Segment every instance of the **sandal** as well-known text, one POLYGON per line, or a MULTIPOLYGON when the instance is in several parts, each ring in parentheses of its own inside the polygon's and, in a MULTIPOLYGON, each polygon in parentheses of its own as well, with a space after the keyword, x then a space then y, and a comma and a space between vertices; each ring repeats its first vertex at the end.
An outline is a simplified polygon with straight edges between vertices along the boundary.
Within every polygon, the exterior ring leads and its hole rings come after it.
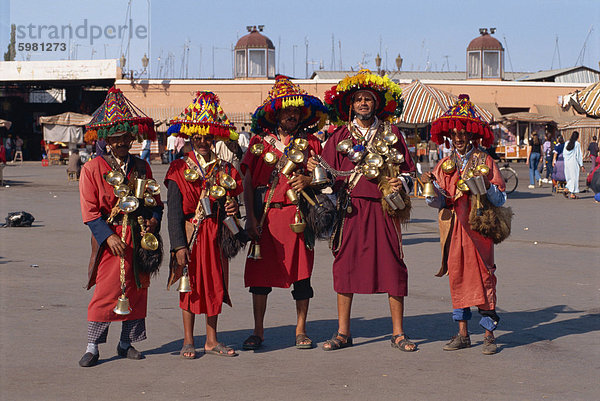
POLYGON ((234 357, 239 355, 235 352, 230 353, 230 351, 233 351, 233 348, 225 346, 224 344, 218 343, 215 347, 209 350, 208 351, 205 347, 204 352, 205 354, 209 354, 226 357, 234 357))
POLYGON ((326 341, 323 345, 323 350, 328 351, 340 349, 352 346, 353 344, 351 336, 342 334, 336 331, 331 339, 326 341), (330 347, 326 347, 327 344, 330 347))
POLYGON ((184 359, 195 359, 196 357, 196 352, 195 348, 193 344, 184 344, 180 352, 180 357, 184 359))
POLYGON ((244 342, 242 346, 243 350, 255 350, 259 349, 262 345, 263 339, 260 337, 256 335, 250 335, 244 342))
POLYGON ((305 334, 297 334, 296 337, 295 341, 295 345, 297 349, 309 349, 313 348, 313 343, 311 339, 305 334))
POLYGON ((579 199, 579 197, 577 196, 578 195, 572 194, 570 195, 570 199, 579 199))
POLYGON ((410 341, 408 337, 404 334, 401 334, 397 335, 393 335, 391 338, 391 347, 399 349, 404 352, 413 352, 417 350, 416 344, 410 341), (398 342, 396 342, 398 338, 403 338, 398 342))

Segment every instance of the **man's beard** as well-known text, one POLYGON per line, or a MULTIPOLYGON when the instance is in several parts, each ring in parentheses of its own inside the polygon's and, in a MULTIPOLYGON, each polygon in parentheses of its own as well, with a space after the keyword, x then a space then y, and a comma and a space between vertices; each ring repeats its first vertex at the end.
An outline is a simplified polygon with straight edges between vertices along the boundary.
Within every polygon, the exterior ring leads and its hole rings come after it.
POLYGON ((356 116, 359 120, 363 120, 363 121, 372 119, 374 115, 374 111, 372 111, 370 112, 365 114, 356 112, 356 116))

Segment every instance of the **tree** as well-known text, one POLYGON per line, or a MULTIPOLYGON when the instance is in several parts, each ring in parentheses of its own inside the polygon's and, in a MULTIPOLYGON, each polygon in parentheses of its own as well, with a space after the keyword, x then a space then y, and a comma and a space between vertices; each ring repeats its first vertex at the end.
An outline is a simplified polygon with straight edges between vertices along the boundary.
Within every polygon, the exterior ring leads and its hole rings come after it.
POLYGON ((16 26, 15 24, 11 24, 11 28, 10 43, 9 43, 7 52, 4 53, 4 61, 14 61, 16 56, 16 26))

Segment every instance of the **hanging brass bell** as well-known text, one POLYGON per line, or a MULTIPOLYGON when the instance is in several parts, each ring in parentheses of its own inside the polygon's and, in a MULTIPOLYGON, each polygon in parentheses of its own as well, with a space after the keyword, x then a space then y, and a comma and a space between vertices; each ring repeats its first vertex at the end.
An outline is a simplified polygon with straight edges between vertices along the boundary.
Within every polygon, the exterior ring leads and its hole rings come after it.
POLYGON ((303 217, 301 212, 297 209, 294 219, 294 223, 290 224, 290 227, 293 232, 298 234, 303 232, 305 230, 306 224, 303 217))
POLYGON ((287 158, 295 163, 303 163, 305 158, 304 153, 297 149, 293 148, 288 151, 287 158))
POLYGON ((376 153, 368 153, 366 157, 365 158, 365 164, 371 167, 379 168, 379 167, 383 166, 384 161, 382 156, 376 153))
POLYGON ((336 149, 338 152, 346 154, 347 153, 352 149, 353 145, 353 143, 351 139, 345 139, 341 141, 336 145, 336 149))
POLYGON ((328 180, 326 169, 319 165, 313 170, 311 185, 320 185, 326 183, 328 180))
POLYGON ((264 144, 260 143, 255 143, 250 147, 250 151, 253 155, 258 156, 259 156, 263 153, 264 149, 264 144))
POLYGON ((141 245, 143 249, 154 251, 158 249, 159 245, 159 244, 158 240, 154 234, 150 233, 145 233, 142 237, 141 241, 141 245))
POLYGON ((436 195, 435 189, 434 188, 434 184, 430 181, 424 183, 423 188, 422 196, 427 198, 428 197, 435 197, 436 195))
POLYGON ((119 315, 127 315, 131 313, 131 310, 129 301, 125 294, 122 294, 118 299, 117 303, 114 309, 113 308, 113 312, 119 315))
POLYGON ((482 176, 486 176, 489 174, 490 170, 490 169, 487 165, 483 164, 479 165, 478 165, 475 170, 476 175, 482 176))
POLYGON ((187 270, 184 275, 181 276, 177 290, 178 292, 183 293, 187 293, 192 291, 189 276, 187 272, 187 270))
POLYGON ((469 192, 469 188, 463 179, 460 179, 457 183, 457 188, 461 191, 467 193, 465 192, 469 192))
POLYGON ((121 184, 115 186, 113 191, 114 195, 118 197, 118 198, 122 198, 128 195, 129 195, 130 190, 128 186, 126 185, 121 184))
POLYGON ((249 259, 258 260, 262 259, 261 253, 260 250, 260 244, 253 242, 252 242, 249 248, 249 252, 247 258, 249 259))
POLYGON ((236 188, 237 184, 235 180, 228 174, 222 171, 219 175, 219 182, 221 186, 228 190, 232 190, 236 188))
POLYGON ((193 182, 197 180, 200 176, 200 175, 195 169, 191 169, 189 168, 184 170, 184 176, 185 180, 189 182, 193 182))
POLYGON ((155 198, 151 195, 147 193, 144 196, 144 205, 149 207, 153 207, 157 205, 157 202, 155 198))
POLYGON ((146 179, 136 178, 134 184, 134 194, 136 198, 141 199, 144 197, 144 193, 146 189, 146 185, 147 181, 146 179))
POLYGON ((219 199, 226 195, 226 189, 219 185, 214 185, 209 188, 209 195, 215 199, 219 199))
POLYGON ((139 204, 139 202, 137 198, 133 196, 126 196, 122 198, 120 198, 119 204, 119 208, 122 212, 126 213, 130 213, 134 211, 138 208, 139 204))

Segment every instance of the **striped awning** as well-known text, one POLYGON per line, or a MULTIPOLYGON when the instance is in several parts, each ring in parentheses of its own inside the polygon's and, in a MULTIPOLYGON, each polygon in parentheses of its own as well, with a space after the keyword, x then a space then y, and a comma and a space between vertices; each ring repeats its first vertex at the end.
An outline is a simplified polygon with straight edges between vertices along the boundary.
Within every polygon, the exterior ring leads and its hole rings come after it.
POLYGON ((600 82, 591 85, 580 91, 576 91, 570 99, 571 105, 578 111, 585 114, 590 117, 595 118, 600 118, 600 82))
POLYGON ((92 116, 73 112, 66 112, 61 114, 50 116, 43 116, 39 117, 39 124, 49 124, 69 126, 83 126, 87 124, 91 121, 92 116))
MULTIPOLYGON (((420 80, 416 80, 403 89, 401 97, 405 100, 402 114, 398 119, 397 124, 402 127, 421 127, 426 126, 446 112, 458 99, 458 97, 445 91, 423 84, 420 80)), ((493 120, 493 114, 484 108, 474 104, 476 110, 483 118, 488 123, 493 120)))

